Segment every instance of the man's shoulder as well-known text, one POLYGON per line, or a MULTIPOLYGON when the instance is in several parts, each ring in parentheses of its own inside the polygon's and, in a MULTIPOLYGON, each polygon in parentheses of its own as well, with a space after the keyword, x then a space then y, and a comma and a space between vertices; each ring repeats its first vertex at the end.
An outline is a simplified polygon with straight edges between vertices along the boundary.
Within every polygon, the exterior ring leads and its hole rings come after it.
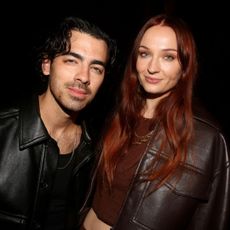
POLYGON ((4 119, 16 116, 19 116, 20 112, 20 111, 29 106, 29 107, 34 106, 35 102, 35 100, 31 98, 33 98, 36 96, 31 96, 33 97, 25 98, 21 98, 12 102, 11 103, 0 106, 0 119, 4 119), (34 100, 34 102, 32 101, 34 100))
POLYGON ((7 105, 9 106, 5 106, 1 108, 0 109, 0 119, 4 119, 15 116, 18 116, 19 112, 20 108, 19 110, 19 105, 7 105))

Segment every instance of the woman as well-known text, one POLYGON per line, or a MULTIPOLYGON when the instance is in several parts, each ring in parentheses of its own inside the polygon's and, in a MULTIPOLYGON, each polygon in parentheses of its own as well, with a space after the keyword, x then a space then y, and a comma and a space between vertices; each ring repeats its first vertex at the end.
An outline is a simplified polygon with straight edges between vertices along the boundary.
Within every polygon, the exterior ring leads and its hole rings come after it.
POLYGON ((125 71, 121 89, 121 100, 104 137, 101 161, 98 168, 96 190, 93 200, 93 204, 86 217, 83 225, 86 230, 103 230, 114 229, 139 230, 144 229, 153 230, 180 230, 191 229, 202 230, 209 229, 222 230, 228 228, 230 214, 229 157, 225 139, 218 128, 211 120, 194 112, 192 106, 192 96, 193 86, 197 70, 196 50, 193 36, 184 21, 164 15, 159 15, 148 20, 142 28, 137 36, 125 71))

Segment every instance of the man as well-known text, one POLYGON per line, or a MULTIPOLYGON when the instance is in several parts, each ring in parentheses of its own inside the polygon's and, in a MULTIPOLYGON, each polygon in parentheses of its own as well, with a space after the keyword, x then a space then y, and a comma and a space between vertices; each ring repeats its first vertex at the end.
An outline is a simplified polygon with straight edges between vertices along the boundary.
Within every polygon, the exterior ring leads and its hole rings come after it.
POLYGON ((44 92, 37 97, 33 97, 25 103, 17 107, 0 111, 0 229, 30 229, 50 229, 60 230, 74 229, 77 225, 77 215, 83 203, 87 189, 90 184, 90 174, 96 153, 91 139, 81 115, 82 110, 93 100, 104 79, 107 67, 114 61, 116 48, 114 41, 96 26, 79 18, 67 17, 47 39, 41 51, 39 61, 43 77, 47 78, 48 83, 44 92))

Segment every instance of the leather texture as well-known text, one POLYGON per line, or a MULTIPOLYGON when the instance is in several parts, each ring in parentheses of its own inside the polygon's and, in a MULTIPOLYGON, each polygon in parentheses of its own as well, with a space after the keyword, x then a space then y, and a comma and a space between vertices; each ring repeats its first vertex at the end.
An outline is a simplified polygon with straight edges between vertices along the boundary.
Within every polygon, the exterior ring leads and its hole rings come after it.
MULTIPOLYGON (((154 158, 158 148, 158 143, 153 142, 146 152, 139 166, 125 202, 123 206, 117 223, 112 229, 117 230, 129 229, 136 230, 224 230, 230 229, 229 220, 230 222, 230 178, 229 151, 225 139, 217 127, 202 118, 194 117, 195 130, 193 142, 190 147, 188 156, 184 165, 177 169, 175 178, 167 181, 163 186, 152 193, 149 193, 154 186, 154 182, 145 182, 137 183, 142 178, 139 176, 154 158)), ((167 157, 167 153, 162 153, 161 158, 162 163, 167 157)))
MULTIPOLYGON (((51 190, 51 186, 54 178, 54 174, 57 168, 58 152, 57 144, 49 135, 39 115, 38 102, 37 98, 33 98, 32 100, 20 106, 3 110, 0 113, 0 206, 0 229, 13 229, 17 230, 24 229, 41 229, 44 216, 46 212, 48 197, 51 190)), ((70 225, 68 229, 73 229, 77 221, 77 215, 85 198, 86 192, 90 183, 90 172, 94 161, 95 153, 89 133, 87 131, 85 123, 82 124, 83 129, 81 142, 78 148, 76 160, 72 176, 73 187, 71 192, 69 213, 70 225)))

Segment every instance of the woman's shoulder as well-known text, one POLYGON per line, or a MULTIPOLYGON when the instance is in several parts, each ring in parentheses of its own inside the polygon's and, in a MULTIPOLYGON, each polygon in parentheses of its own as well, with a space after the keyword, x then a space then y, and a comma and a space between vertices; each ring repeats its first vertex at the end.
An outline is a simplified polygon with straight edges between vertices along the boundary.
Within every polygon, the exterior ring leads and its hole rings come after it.
POLYGON ((210 132, 222 132, 221 124, 220 123, 217 119, 204 105, 200 104, 195 104, 193 107, 193 111, 194 127, 196 131, 196 129, 205 131, 210 132))
POLYGON ((210 150, 218 149, 213 146, 218 146, 221 150, 221 146, 225 146, 227 142, 227 138, 223 131, 219 122, 214 117, 209 114, 194 114, 194 119, 193 117, 194 123, 194 127, 193 136, 192 140, 193 148, 202 150, 203 154, 205 152, 213 152, 210 150))
POLYGON ((195 107, 194 107, 193 111, 194 129, 195 143, 199 143, 199 147, 207 148, 207 145, 213 146, 214 143, 221 145, 221 143, 225 145, 229 140, 228 136, 224 132, 221 124, 215 116, 206 109, 206 107, 200 105, 195 107))

